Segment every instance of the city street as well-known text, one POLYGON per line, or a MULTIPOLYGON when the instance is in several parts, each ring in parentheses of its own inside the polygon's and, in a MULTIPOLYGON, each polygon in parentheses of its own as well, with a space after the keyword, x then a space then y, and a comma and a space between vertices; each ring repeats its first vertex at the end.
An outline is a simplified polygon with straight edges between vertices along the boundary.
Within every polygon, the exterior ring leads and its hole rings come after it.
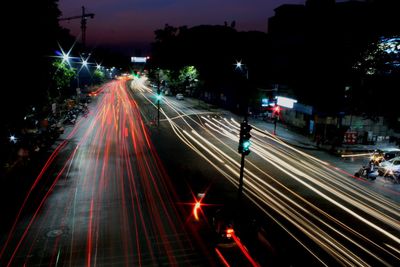
POLYGON ((92 103, 89 115, 78 120, 64 141, 60 143, 33 185, 9 234, 1 240, 0 266, 212 266, 207 257, 192 242, 194 236, 187 233, 179 211, 175 208, 174 190, 152 143, 147 128, 144 124, 136 102, 129 96, 124 80, 107 83, 101 88, 96 103, 92 103))
MULTIPOLYGON (((244 192, 246 196, 268 220, 273 221, 296 243, 313 259, 315 265, 358 265, 363 266, 396 265, 400 258, 399 249, 400 240, 398 235, 400 228, 399 190, 397 185, 386 186, 382 181, 375 183, 354 177, 354 168, 359 162, 346 164, 345 160, 337 159, 320 151, 309 153, 285 143, 268 132, 253 125, 252 135, 251 154, 247 157, 244 181, 244 192)), ((196 158, 192 160, 186 155, 179 160, 187 164, 193 161, 198 165, 190 167, 199 169, 208 168, 206 172, 212 175, 211 183, 215 185, 224 181, 238 187, 240 156, 237 150, 239 127, 239 119, 234 119, 220 111, 209 111, 199 108, 195 100, 177 100, 173 97, 164 97, 161 101, 161 125, 152 136, 156 139, 173 134, 174 138, 170 137, 163 143, 172 143, 177 147, 175 139, 179 139, 196 158)), ((155 92, 144 84, 145 78, 132 82, 132 90, 138 101, 142 111, 149 124, 156 128, 156 109, 155 92)), ((297 253, 293 253, 289 262, 295 265, 301 260, 296 258, 297 253)), ((171 148, 170 153, 176 153, 171 148)))
POLYGON ((233 214, 235 228, 242 239, 247 240, 249 217, 257 218, 257 223, 264 231, 269 247, 258 247, 259 252, 253 254, 261 265, 313 266, 350 265, 394 266, 399 260, 399 188, 395 185, 386 186, 382 181, 371 182, 351 176, 358 163, 338 158, 321 151, 301 149, 284 142, 263 128, 264 124, 252 120, 251 153, 246 159, 243 203, 237 203, 240 157, 237 151, 240 118, 222 109, 209 110, 199 101, 187 98, 181 100, 164 96, 160 101, 160 125, 157 126, 157 108, 155 91, 147 86, 146 78, 129 81, 125 79, 115 80, 102 86, 88 116, 80 119, 54 147, 54 152, 30 190, 9 234, 2 239, 1 264, 5 266, 133 266, 207 266, 218 265, 210 236, 200 236, 187 229, 194 225, 189 209, 183 205, 194 201, 193 195, 205 192, 199 228, 212 228, 215 211, 219 208, 237 211, 233 214))
POLYGON ((5 78, 11 85, 2 90, 0 137, 0 267, 121 267, 193 266, 204 267, 318 267, 323 266, 400 267, 400 114, 398 92, 400 81, 400 25, 398 21, 399 0, 341 0, 203 1, 50 0, 25 2, 8 1, 6 10, 18 11, 15 22, 6 24, 4 34, 5 78))

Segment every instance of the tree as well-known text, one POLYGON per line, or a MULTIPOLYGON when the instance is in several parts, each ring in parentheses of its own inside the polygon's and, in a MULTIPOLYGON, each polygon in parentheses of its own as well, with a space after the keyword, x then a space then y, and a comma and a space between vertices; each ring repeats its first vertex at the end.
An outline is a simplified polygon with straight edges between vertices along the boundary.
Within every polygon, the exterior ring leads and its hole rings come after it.
POLYGON ((192 94, 193 88, 194 90, 198 82, 199 74, 197 69, 193 66, 184 66, 179 72, 178 80, 181 87, 181 88, 190 90, 190 94, 191 92, 192 94))
POLYGON ((357 62, 354 67, 355 69, 359 71, 364 75, 374 76, 381 75, 390 75, 399 74, 400 66, 400 37, 394 37, 390 38, 382 37, 377 42, 373 42, 368 49, 364 52, 362 56, 357 62))
POLYGON ((93 76, 94 82, 95 83, 101 83, 105 81, 105 75, 103 71, 96 69, 94 72, 93 76))
POLYGON ((61 91, 61 90, 65 92, 66 89, 69 89, 71 82, 74 78, 76 74, 76 70, 75 68, 71 68, 68 64, 64 62, 60 59, 57 59, 53 64, 54 70, 54 74, 52 78, 54 82, 56 88, 61 91))
POLYGON ((49 88, 53 83, 52 77, 53 61, 51 57, 58 48, 57 42, 67 38, 68 33, 59 26, 58 19, 61 13, 57 6, 58 0, 45 0, 41 1, 27 1, 22 4, 19 2, 11 1, 4 3, 3 10, 14 10, 18 12, 18 23, 9 23, 9 17, 4 17, 3 25, 9 25, 2 30, 5 37, 3 44, 3 61, 7 62, 7 66, 5 76, 9 80, 19 81, 22 76, 25 81, 29 81, 29 85, 26 83, 13 83, 12 90, 5 90, 3 97, 7 100, 8 105, 3 105, 0 109, 0 114, 3 114, 3 125, 15 125, 23 118, 26 110, 32 105, 37 107, 48 104, 48 94, 49 88), (35 66, 26 71, 26 66, 28 62, 35 66))
POLYGON ((400 116, 400 112, 398 108, 391 108, 398 106, 398 98, 394 97, 396 91, 398 91, 398 86, 400 82, 400 37, 381 37, 376 41, 371 43, 353 67, 355 71, 355 75, 358 79, 354 80, 355 88, 353 97, 359 101, 353 105, 360 106, 360 110, 369 115, 385 115, 388 119, 397 122, 394 124, 399 124, 397 121, 400 116))

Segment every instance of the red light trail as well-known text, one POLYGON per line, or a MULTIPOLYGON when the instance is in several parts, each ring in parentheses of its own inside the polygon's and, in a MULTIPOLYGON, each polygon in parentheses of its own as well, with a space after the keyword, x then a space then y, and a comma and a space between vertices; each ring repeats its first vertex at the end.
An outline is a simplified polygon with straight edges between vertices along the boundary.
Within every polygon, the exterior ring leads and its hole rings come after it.
POLYGON ((182 262, 190 262, 190 256, 184 252, 192 247, 179 216, 174 206, 175 196, 168 177, 151 141, 148 130, 143 122, 138 106, 129 93, 124 80, 112 82, 97 90, 98 100, 95 108, 87 117, 80 120, 65 141, 52 154, 27 195, 0 255, 0 261, 9 266, 20 264, 33 265, 37 261, 53 265, 61 261, 68 266, 84 265, 92 266, 104 263, 111 259, 125 266, 166 264, 172 266, 182 265, 182 262), (33 197, 30 192, 37 186, 40 180, 55 171, 55 162, 63 164, 55 178, 27 225, 21 224, 26 203, 30 202, 33 197), (53 240, 37 242, 47 229, 58 229, 60 235, 53 240), (31 259, 31 255, 42 250, 40 258, 31 259))

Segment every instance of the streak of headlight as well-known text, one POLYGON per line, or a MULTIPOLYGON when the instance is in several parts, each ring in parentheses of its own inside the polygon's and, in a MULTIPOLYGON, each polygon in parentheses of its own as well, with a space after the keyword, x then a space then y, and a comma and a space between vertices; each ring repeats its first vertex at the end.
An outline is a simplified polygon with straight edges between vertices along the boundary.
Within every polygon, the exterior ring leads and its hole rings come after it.
POLYGON ((167 115, 167 117, 168 121, 172 127, 173 130, 176 134, 178 138, 182 140, 182 142, 188 146, 190 148, 197 154, 205 160, 212 166, 216 169, 225 177, 229 179, 233 179, 232 177, 214 163, 205 155, 199 151, 196 147, 191 144, 187 139, 183 138, 182 133, 178 132, 180 131, 180 127, 179 129, 172 120, 171 121, 167 115))
POLYGON ((357 154, 344 154, 340 156, 344 158, 349 157, 355 157, 366 156, 370 156, 373 154, 369 153, 361 153, 357 154))
MULTIPOLYGON (((227 165, 225 166, 229 168, 227 169, 230 169, 231 172, 236 176, 237 176, 237 172, 238 171, 234 170, 227 165)), ((233 180, 233 182, 237 184, 237 180, 233 180)), ((202 156, 205 158, 203 155, 202 156)))
MULTIPOLYGON (((216 155, 208 149, 197 140, 193 137, 186 132, 188 131, 183 130, 183 132, 197 144, 212 156, 218 161, 221 163, 224 163, 224 161, 222 160, 216 155)), ((194 131, 193 129, 192 131, 194 131)))
MULTIPOLYGON (((290 209, 294 214, 295 212, 297 217, 303 217, 304 220, 306 220, 297 210, 302 210, 306 214, 307 214, 327 227, 363 250, 367 253, 381 261, 377 256, 367 250, 361 245, 352 240, 344 234, 334 228, 325 222, 319 217, 313 214, 308 210, 295 201, 287 197, 287 195, 283 193, 274 187, 268 184, 264 181, 250 173, 252 177, 264 186, 268 187, 272 191, 281 197, 275 200, 269 199, 269 203, 278 201, 286 208, 282 209, 286 214, 290 209), (295 209, 289 206, 288 203, 295 206, 298 209, 295 209)), ((284 188, 300 199, 306 204, 320 213, 332 221, 333 221, 342 227, 356 234, 359 234, 353 230, 349 227, 328 214, 318 208, 288 188, 284 188)), ((258 195, 253 192, 249 190, 249 194, 255 194, 255 198, 260 198, 262 201, 261 195, 266 196, 265 193, 267 192, 263 192, 258 188, 262 188, 261 185, 253 185, 251 180, 251 185, 254 191, 258 191, 260 195, 258 195)), ((309 227, 310 231, 305 232, 312 239, 314 239, 312 235, 318 227, 310 221, 311 227, 309 227)), ((379 245, 368 239, 360 235, 359 236, 363 239, 371 243, 376 247, 380 248, 379 245)), ((315 239, 316 243, 319 240, 315 239)), ((279 184, 283 187, 285 185, 279 184)), ((292 219, 286 218, 290 221, 292 219)), ((247 181, 248 179, 251 177, 247 177, 247 181)), ((303 232, 305 228, 302 228, 303 232)), ((333 243, 333 240, 329 241, 333 243)), ((327 237, 322 237, 325 239, 327 237)))
MULTIPOLYGON (((319 190, 313 187, 298 177, 294 175, 282 167, 275 164, 275 167, 279 169, 291 177, 323 198, 329 201, 333 204, 339 207, 356 218, 385 235, 396 242, 400 244, 400 239, 375 224, 372 223, 361 216, 352 210, 346 207, 330 197, 324 194, 319 190)), ((291 171, 296 172, 301 174, 299 170, 292 168, 288 163, 281 162, 287 169, 291 169, 291 171)), ((400 227, 398 222, 391 223, 393 227, 398 228, 400 227)), ((319 183, 322 187, 329 191, 332 191, 332 189, 327 187, 323 184, 319 183)), ((308 177, 308 179, 312 179, 312 177, 309 177, 306 173, 302 173, 303 177, 308 177)), ((353 200, 346 198, 348 201, 353 202, 353 200)), ((369 207, 363 206, 367 209, 369 207)), ((356 202, 352 204, 357 204, 356 202)))
MULTIPOLYGON (((390 210, 389 208, 390 206, 394 207, 394 204, 386 200, 386 199, 374 192, 369 190, 368 192, 371 194, 375 195, 373 196, 380 199, 380 201, 384 201, 385 203, 386 204, 381 207, 397 215, 399 214, 393 210, 390 210)), ((346 182, 347 185, 353 187, 359 191, 360 191, 360 192, 355 192, 359 197, 363 198, 368 201, 369 200, 367 196, 364 195, 366 194, 361 194, 360 188, 355 185, 348 182, 346 181, 348 180, 341 180, 341 182, 346 182)), ((309 168, 314 168, 316 172, 317 171, 316 167, 311 165, 307 166, 302 166, 310 169, 308 170, 312 170, 309 168)), ((338 180, 337 182, 336 179, 331 180, 336 183, 339 186, 341 186, 341 183, 340 185, 338 180)), ((256 142, 253 144, 257 145, 261 145, 260 143, 256 142)), ((318 174, 322 176, 321 170, 318 170, 319 173, 318 174)), ((362 193, 365 193, 366 189, 362 189, 362 193)), ((329 168, 328 171, 332 172, 331 168, 330 170, 329 168)), ((304 163, 306 162, 302 161, 303 164, 306 164, 304 163)), ((279 155, 283 156, 285 155, 281 154, 279 155)), ((290 160, 290 158, 287 158, 287 160, 290 160)), ((336 175, 337 175, 337 173, 333 173, 336 175)), ((264 156, 266 155, 265 153, 264 156)))
MULTIPOLYGON (((328 191, 332 191, 332 189, 328 187, 311 177, 307 174, 293 167, 284 161, 281 160, 275 157, 274 162, 276 163, 288 170, 289 170, 296 174, 304 177, 308 179, 308 180, 312 180, 316 183, 320 185, 320 186, 328 191)), ((353 203, 354 207, 358 205, 357 201, 356 203, 348 194, 347 196, 343 193, 336 193, 349 203, 353 203)), ((363 204, 362 205, 364 210, 369 210, 371 214, 375 216, 377 218, 379 218, 383 215, 380 213, 376 214, 376 210, 373 210, 369 207, 363 204)), ((396 221, 392 221, 386 218, 386 222, 394 227, 398 227, 398 225, 396 221)), ((301 181, 304 185, 306 183, 302 181, 301 181)), ((311 185, 307 187, 311 188, 311 185)), ((296 179, 298 180, 297 176, 296 179)), ((271 160, 266 160, 269 161, 271 160)))
MULTIPOLYGON (((237 171, 236 171, 228 166, 226 166, 227 168, 231 170, 231 172, 235 175, 237 175, 237 171)), ((251 175, 254 175, 250 172, 247 172, 251 175)), ((272 189, 274 190, 273 186, 272 189)))
POLYGON ((306 244, 305 244, 298 238, 279 221, 273 216, 253 198, 245 192, 244 195, 246 195, 248 199, 252 202, 262 211, 267 215, 284 230, 295 240, 301 245, 313 256, 322 264, 325 266, 328 266, 321 258, 310 249, 308 248, 306 244))
MULTIPOLYGON (((277 139, 275 138, 273 138, 275 142, 276 141, 278 142, 279 141, 281 140, 279 140, 277 141, 277 139)), ((310 158, 313 159, 317 161, 319 160, 313 157, 310 158)), ((320 162, 323 164, 328 165, 328 164, 324 162, 320 162)), ((295 149, 294 149, 297 153, 299 151, 295 149)), ((284 146, 287 144, 283 143, 284 146)))
POLYGON ((294 209, 287 205, 288 204, 279 198, 273 199, 272 196, 268 196, 259 189, 259 187, 254 186, 251 181, 246 182, 254 189, 248 193, 253 195, 261 200, 261 202, 265 202, 262 196, 268 199, 268 206, 280 211, 280 215, 284 217, 301 231, 306 234, 309 238, 321 246, 325 248, 329 253, 342 261, 347 262, 347 265, 351 264, 345 257, 335 251, 335 249, 340 251, 344 254, 349 258, 356 262, 360 263, 362 261, 360 258, 356 257, 348 250, 344 250, 340 243, 336 242, 322 231, 315 225, 308 220, 294 209), (319 240, 315 235, 319 235, 319 240), (279 206, 284 206, 280 209, 279 206), (259 194, 254 193, 257 191, 259 194), (323 239, 326 242, 322 242, 323 239))

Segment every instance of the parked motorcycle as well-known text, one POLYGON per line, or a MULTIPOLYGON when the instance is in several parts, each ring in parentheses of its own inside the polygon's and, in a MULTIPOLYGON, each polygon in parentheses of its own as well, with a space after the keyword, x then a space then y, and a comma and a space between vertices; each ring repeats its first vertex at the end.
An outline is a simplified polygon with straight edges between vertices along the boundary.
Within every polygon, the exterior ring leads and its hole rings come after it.
POLYGON ((77 116, 74 111, 70 110, 72 111, 68 111, 68 112, 64 118, 63 123, 66 124, 75 124, 77 117, 77 116))

